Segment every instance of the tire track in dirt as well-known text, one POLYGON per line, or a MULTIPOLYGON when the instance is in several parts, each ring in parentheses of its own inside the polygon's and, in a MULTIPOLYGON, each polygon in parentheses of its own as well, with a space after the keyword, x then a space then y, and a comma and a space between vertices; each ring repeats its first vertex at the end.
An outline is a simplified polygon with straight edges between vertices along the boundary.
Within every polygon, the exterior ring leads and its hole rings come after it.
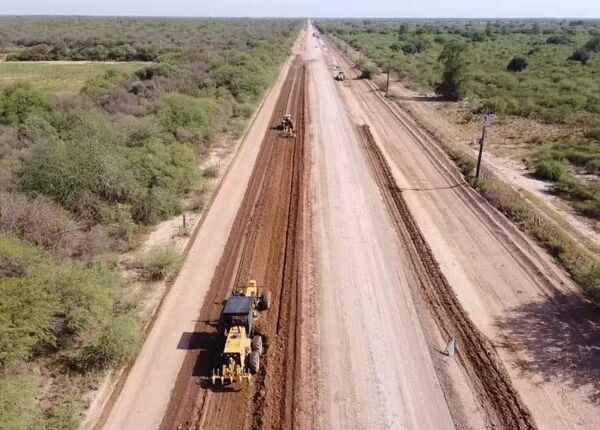
MULTIPOLYGON (((432 136, 426 131, 422 130, 408 114, 400 109, 395 109, 392 102, 382 93, 373 81, 363 80, 359 83, 366 86, 374 96, 378 98, 382 106, 391 117, 400 124, 406 132, 411 136, 435 167, 449 184, 461 184, 465 186, 456 187, 451 190, 456 197, 464 202, 466 207, 470 209, 481 221, 481 225, 497 237, 503 239, 499 242, 510 254, 514 255, 513 261, 529 274, 530 280, 534 283, 549 296, 562 293, 556 284, 563 285, 564 281, 559 273, 551 267, 548 261, 541 257, 538 250, 530 243, 513 223, 488 204, 485 199, 468 185, 459 171, 448 166, 453 164, 432 136)), ((356 77, 356 64, 334 47, 336 56, 348 69, 348 75, 356 77)), ((494 172, 486 172, 486 175, 495 176, 494 172)), ((365 98, 364 103, 368 103, 365 98)))
POLYGON ((285 113, 291 113, 296 120, 297 132, 296 138, 283 138, 274 130, 269 130, 264 139, 242 204, 234 222, 224 251, 199 314, 194 333, 188 334, 189 340, 185 346, 189 349, 175 385, 161 428, 165 429, 202 428, 281 428, 293 418, 293 383, 285 383, 294 380, 294 363, 296 355, 296 337, 299 267, 297 260, 301 254, 301 200, 303 183, 304 115, 306 70, 300 58, 296 58, 290 69, 272 117, 271 124, 276 125, 285 113), (206 377, 210 376, 222 346, 217 330, 223 304, 235 286, 244 284, 251 278, 272 292, 271 308, 257 321, 257 329, 265 338, 265 350, 259 374, 238 390, 215 389, 206 385, 206 377))
POLYGON ((440 269, 414 218, 408 209, 401 191, 396 184, 387 161, 375 141, 367 124, 358 127, 373 173, 388 207, 408 257, 413 264, 421 287, 421 291, 440 329, 448 336, 455 336, 459 349, 457 356, 468 375, 475 391, 483 406, 489 424, 492 428, 515 429, 536 429, 530 413, 519 397, 493 347, 489 341, 475 326, 469 318, 440 269))

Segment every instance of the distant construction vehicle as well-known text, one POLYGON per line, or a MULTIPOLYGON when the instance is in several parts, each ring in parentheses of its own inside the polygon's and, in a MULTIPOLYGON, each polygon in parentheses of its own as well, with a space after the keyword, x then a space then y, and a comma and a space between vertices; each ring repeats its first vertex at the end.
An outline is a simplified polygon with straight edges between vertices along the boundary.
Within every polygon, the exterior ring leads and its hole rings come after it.
POLYGON ((291 114, 285 114, 283 117, 281 122, 278 128, 281 130, 281 133, 283 137, 295 137, 296 133, 294 121, 291 114))
POLYGON ((339 69, 335 75, 335 80, 340 81, 344 81, 345 79, 345 75, 343 71, 339 69))
POLYGON ((213 384, 228 385, 241 382, 245 379, 250 379, 252 374, 258 373, 260 368, 260 358, 263 352, 263 338, 255 333, 254 321, 258 316, 258 310, 267 310, 270 306, 271 296, 270 291, 265 291, 260 294, 256 281, 252 280, 245 287, 236 289, 224 306, 222 317, 222 328, 225 341, 222 353, 220 354, 218 366, 214 368, 211 380, 213 384))

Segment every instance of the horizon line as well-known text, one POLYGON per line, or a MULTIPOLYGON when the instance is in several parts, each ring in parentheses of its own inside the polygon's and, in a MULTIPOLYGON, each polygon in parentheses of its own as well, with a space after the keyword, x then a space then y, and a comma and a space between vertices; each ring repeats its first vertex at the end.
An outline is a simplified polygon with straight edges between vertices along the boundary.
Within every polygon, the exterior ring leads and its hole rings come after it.
POLYGON ((573 20, 596 21, 600 20, 600 16, 596 17, 558 16, 481 16, 472 17, 456 16, 443 17, 423 16, 419 17, 415 16, 312 16, 264 16, 258 15, 254 16, 248 15, 233 16, 207 15, 139 15, 117 14, 56 14, 40 13, 10 14, 0 13, 0 17, 48 17, 107 18, 160 18, 183 19, 205 18, 216 19, 377 19, 381 20, 385 19, 430 20, 446 20, 450 19, 459 20, 497 20, 501 19, 514 20, 573 20))

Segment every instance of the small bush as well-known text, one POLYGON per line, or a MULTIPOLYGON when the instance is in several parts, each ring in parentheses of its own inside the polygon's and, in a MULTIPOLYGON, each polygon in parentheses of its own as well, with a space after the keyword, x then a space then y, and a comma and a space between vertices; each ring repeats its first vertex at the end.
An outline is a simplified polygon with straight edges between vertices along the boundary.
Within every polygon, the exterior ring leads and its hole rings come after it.
POLYGON ((554 44, 552 45, 566 44, 568 43, 568 39, 566 35, 562 34, 556 34, 558 35, 553 35, 549 36, 546 40, 546 44, 554 44))
POLYGON ((407 43, 402 46, 402 50, 406 55, 410 55, 415 54, 419 52, 415 44, 408 42, 410 43, 407 43))
POLYGON ((593 200, 598 192, 598 187, 596 187, 568 174, 561 176, 557 183, 554 184, 552 191, 563 198, 574 201, 580 201, 593 200))
POLYGON ((587 173, 591 174, 600 175, 600 159, 596 158, 591 160, 590 160, 586 163, 585 168, 587 172, 587 173))
POLYGON ((526 59, 522 57, 514 57, 508 64, 506 68, 507 68, 508 71, 515 72, 519 72, 525 69, 528 65, 528 63, 526 59))
POLYGON ((595 129, 591 129, 585 132, 584 136, 587 138, 595 140, 600 141, 600 128, 593 128, 595 129))
POLYGON ((160 103, 158 111, 158 118, 164 128, 171 133, 175 134, 180 127, 191 129, 201 129, 209 127, 216 111, 216 106, 213 100, 209 99, 200 99, 186 95, 175 93, 171 93, 163 98, 160 103))
POLYGON ((98 337, 82 348, 72 359, 72 366, 81 371, 102 370, 120 364, 133 356, 137 350, 139 338, 137 326, 134 318, 127 315, 123 315, 110 319, 98 337))
POLYGON ((203 169, 202 174, 203 177, 209 179, 213 179, 218 177, 219 175, 219 170, 218 166, 212 165, 214 166, 209 166, 203 169))
POLYGON ((48 110, 49 106, 45 98, 40 91, 28 84, 22 83, 16 83, 0 90, 0 124, 22 124, 31 114, 44 112, 48 110))
POLYGON ((600 219, 600 200, 595 199, 593 200, 588 200, 581 202, 575 202, 575 208, 583 215, 595 219, 600 219))
POLYGON ((583 64, 587 63, 591 57, 591 56, 590 52, 584 49, 576 49, 568 58, 568 60, 573 61, 577 61, 583 64))
POLYGON ((361 66, 361 72, 360 79, 370 79, 374 78, 374 77, 377 72, 377 68, 373 63, 369 62, 368 62, 361 66))
POLYGON ((557 181, 567 172, 568 165, 564 161, 551 159, 541 159, 536 163, 534 173, 533 173, 536 178, 544 180, 557 181))
POLYGON ((585 44, 585 49, 593 52, 600 53, 600 35, 597 35, 593 37, 585 44))
POLYGON ((173 274, 180 266, 182 262, 181 255, 172 247, 155 247, 139 257, 138 264, 143 278, 150 281, 156 281, 167 278, 173 274))

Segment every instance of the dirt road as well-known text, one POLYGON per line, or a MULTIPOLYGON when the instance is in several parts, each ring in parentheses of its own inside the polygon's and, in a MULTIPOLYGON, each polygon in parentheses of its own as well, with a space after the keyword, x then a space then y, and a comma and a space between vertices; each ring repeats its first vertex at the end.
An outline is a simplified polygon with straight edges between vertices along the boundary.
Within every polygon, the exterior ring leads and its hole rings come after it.
POLYGON ((434 429, 455 428, 434 368, 434 364, 408 284, 416 281, 395 237, 394 228, 362 148, 361 139, 338 91, 315 38, 306 45, 310 79, 309 92, 311 123, 310 131, 312 168, 310 198, 311 203, 316 276, 313 281, 318 287, 319 310, 316 316, 319 333, 318 354, 321 382, 319 388, 321 414, 314 414, 313 418, 320 416, 322 428, 429 428, 434 429))
POLYGON ((107 420, 105 428, 184 429, 469 429, 599 428, 598 405, 598 314, 579 297, 574 285, 548 256, 470 189, 451 162, 400 108, 390 103, 367 81, 334 82, 332 64, 341 64, 350 78, 355 74, 342 57, 327 48, 310 25, 297 47, 297 54, 250 133, 255 140, 244 144, 213 204, 181 272, 107 420), (261 372, 239 390, 217 390, 206 385, 220 345, 216 330, 223 303, 234 286, 253 278, 273 292, 272 307, 258 322, 267 344, 261 372), (273 128, 284 113, 291 113, 297 122, 297 137, 284 139, 273 128), (458 339, 458 354, 452 359, 443 353, 449 335, 458 339))
MULTIPOLYGON (((471 319, 494 346, 524 404, 531 410, 535 423, 541 428, 595 428, 600 426, 598 402, 599 350, 599 312, 581 298, 578 289, 550 257, 467 186, 453 164, 430 137, 419 128, 398 106, 387 100, 370 82, 354 80, 343 86, 344 100, 358 122, 369 125, 408 206, 450 285, 471 319)), ((338 52, 333 61, 344 66, 349 77, 357 76, 338 52)))
POLYGON ((271 119, 271 125, 275 126, 287 112, 291 114, 296 123, 296 136, 292 138, 282 137, 279 131, 271 128, 265 136, 244 199, 238 212, 221 259, 213 277, 188 346, 189 350, 183 363, 161 426, 166 429, 177 428, 280 428, 293 419, 295 336, 297 304, 298 262, 301 251, 301 191, 304 178, 304 112, 306 69, 302 59, 296 58, 289 70, 271 119), (266 342, 263 369, 250 383, 221 389, 211 386, 207 380, 216 365, 222 343, 217 328, 223 304, 234 287, 246 284, 252 278, 272 293, 271 308, 257 322, 257 328, 266 342))

